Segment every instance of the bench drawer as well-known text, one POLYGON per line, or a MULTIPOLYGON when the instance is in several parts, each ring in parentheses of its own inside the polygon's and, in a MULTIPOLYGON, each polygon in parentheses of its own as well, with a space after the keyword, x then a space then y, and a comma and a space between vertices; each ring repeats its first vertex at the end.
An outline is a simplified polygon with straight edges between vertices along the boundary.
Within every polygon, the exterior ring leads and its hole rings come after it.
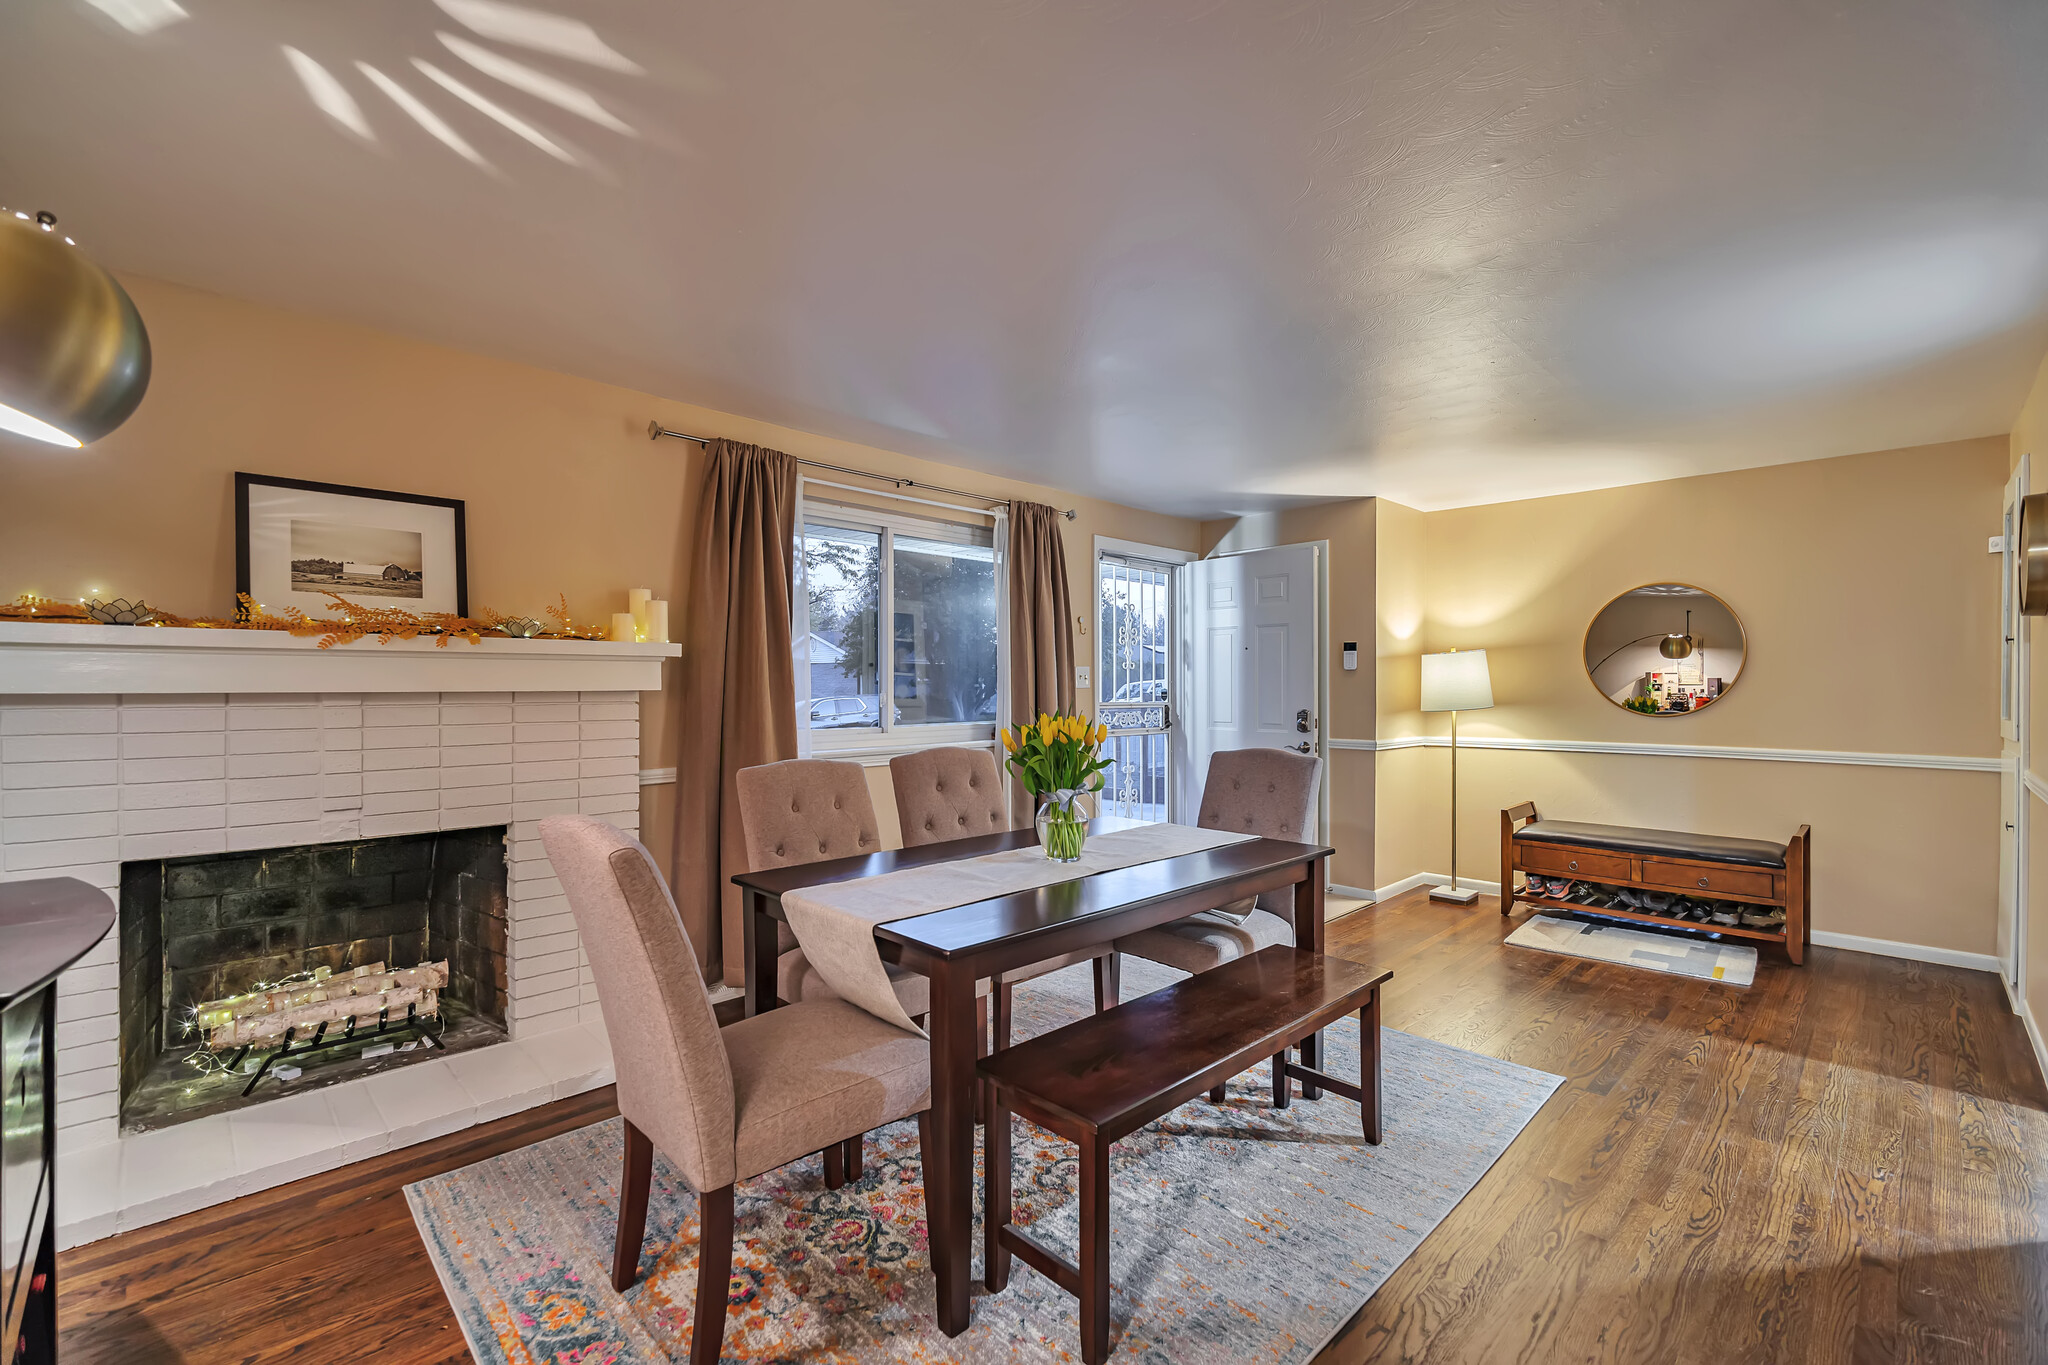
POLYGON ((1631 860, 1626 856, 1592 852, 1531 842, 1517 843, 1519 866, 1525 870, 1614 882, 1626 882, 1632 879, 1631 860))
POLYGON ((1644 860, 1640 881, 1645 884, 1704 894, 1727 894, 1768 898, 1774 896, 1773 875, 1770 871, 1724 867, 1692 866, 1644 860))

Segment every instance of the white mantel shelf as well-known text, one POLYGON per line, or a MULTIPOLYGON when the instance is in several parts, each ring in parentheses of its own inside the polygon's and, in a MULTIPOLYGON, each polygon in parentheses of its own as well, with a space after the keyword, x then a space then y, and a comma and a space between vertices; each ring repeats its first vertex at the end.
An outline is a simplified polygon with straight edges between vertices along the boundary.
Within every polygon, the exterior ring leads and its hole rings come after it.
POLYGON ((597 691, 659 691, 663 659, 680 656, 681 645, 487 637, 478 642, 430 636, 384 643, 376 636, 322 650, 316 637, 301 637, 278 631, 0 622, 0 695, 366 693, 597 691))

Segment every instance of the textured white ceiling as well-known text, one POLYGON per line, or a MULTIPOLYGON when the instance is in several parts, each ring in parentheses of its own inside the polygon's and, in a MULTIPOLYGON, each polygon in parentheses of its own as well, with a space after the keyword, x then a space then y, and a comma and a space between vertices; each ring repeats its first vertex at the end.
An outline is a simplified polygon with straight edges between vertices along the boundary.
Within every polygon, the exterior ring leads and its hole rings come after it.
POLYGON ((1429 509, 1983 434, 2006 429, 2048 340, 2048 14, 2042 0, 1560 0, 1139 3, 547 0, 534 10, 480 0, 36 0, 0 8, 0 200, 53 210, 106 263, 1163 510, 1203 514, 1370 492, 1429 509))

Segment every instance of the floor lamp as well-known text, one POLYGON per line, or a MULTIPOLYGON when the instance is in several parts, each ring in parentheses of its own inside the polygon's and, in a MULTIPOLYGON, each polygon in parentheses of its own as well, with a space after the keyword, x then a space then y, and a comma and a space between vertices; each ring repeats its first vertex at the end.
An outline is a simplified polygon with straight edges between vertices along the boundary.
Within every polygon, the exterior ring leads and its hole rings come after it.
POLYGON ((1451 885, 1432 887, 1429 899, 1469 905, 1477 899, 1477 890, 1460 890, 1457 879, 1457 712, 1469 709, 1488 709, 1494 705, 1485 650, 1473 650, 1421 655, 1421 710, 1425 712, 1451 712, 1451 885))

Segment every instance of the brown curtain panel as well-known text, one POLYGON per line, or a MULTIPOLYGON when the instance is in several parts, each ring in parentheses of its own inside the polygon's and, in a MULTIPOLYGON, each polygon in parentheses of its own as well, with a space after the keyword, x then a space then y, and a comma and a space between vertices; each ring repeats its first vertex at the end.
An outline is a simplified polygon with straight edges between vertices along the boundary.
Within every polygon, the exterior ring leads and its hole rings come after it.
MULTIPOLYGON (((1061 529, 1061 512, 1050 506, 1019 501, 1011 504, 1009 584, 1010 690, 1013 722, 1033 722, 1039 714, 1074 709, 1074 671, 1073 618, 1061 529)), ((1011 782, 1012 825, 1027 828, 1034 814, 1031 797, 1020 783, 1011 782)))
POLYGON ((729 878, 748 869, 735 780, 738 770, 797 757, 791 625, 797 462, 785 453, 717 439, 708 446, 704 484, 693 534, 694 568, 684 654, 678 738, 677 825, 671 882, 685 926, 706 973, 741 985, 744 966, 740 895, 729 878))

